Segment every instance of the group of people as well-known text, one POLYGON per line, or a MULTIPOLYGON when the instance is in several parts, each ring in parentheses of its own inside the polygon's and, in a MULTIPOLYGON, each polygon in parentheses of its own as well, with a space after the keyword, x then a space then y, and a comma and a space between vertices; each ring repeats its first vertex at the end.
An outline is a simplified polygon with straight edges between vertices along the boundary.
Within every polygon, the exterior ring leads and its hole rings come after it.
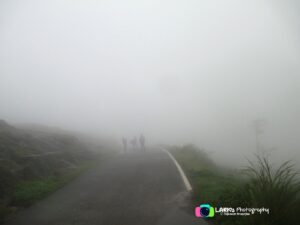
MULTIPOLYGON (((144 152, 146 151, 145 142, 145 138, 143 134, 142 133, 137 141, 137 137, 134 137, 134 138, 130 140, 130 143, 132 151, 136 151, 141 150, 139 151, 144 152), (138 146, 138 142, 139 140, 139 144, 138 146)), ((127 153, 128 149, 128 145, 127 140, 124 136, 122 139, 124 153, 127 153)))

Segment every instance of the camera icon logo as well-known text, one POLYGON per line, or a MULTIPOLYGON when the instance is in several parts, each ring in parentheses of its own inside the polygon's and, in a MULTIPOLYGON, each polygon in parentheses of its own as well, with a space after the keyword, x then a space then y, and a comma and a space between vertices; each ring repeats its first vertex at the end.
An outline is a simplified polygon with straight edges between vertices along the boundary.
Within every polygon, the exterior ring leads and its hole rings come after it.
POLYGON ((195 208, 195 216, 199 218, 203 218, 214 217, 215 213, 214 208, 212 207, 208 204, 201 204, 200 206, 195 208))

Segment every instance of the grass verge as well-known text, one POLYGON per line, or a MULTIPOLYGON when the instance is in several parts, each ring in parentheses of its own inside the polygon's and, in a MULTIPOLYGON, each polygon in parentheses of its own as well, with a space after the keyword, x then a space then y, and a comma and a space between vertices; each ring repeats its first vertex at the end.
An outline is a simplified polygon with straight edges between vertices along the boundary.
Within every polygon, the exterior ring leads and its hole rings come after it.
POLYGON ((192 199, 194 204, 198 205, 197 204, 205 202, 213 204, 216 204, 221 194, 224 191, 240 185, 242 179, 239 179, 231 173, 222 171, 216 165, 210 158, 208 154, 204 150, 200 149, 193 145, 186 145, 182 147, 171 147, 169 150, 179 163, 182 167, 189 179, 193 187, 192 199))
POLYGON ((28 181, 23 181, 17 185, 13 195, 12 202, 13 206, 25 207, 29 206, 38 200, 42 199, 50 194, 54 192, 77 177, 77 176, 91 168, 96 164, 93 160, 92 162, 87 162, 67 172, 63 175, 59 176, 54 176, 36 180, 28 181))
POLYGON ((97 164, 97 160, 90 160, 92 161, 87 161, 59 175, 27 181, 22 181, 17 184, 12 194, 9 204, 5 204, 0 202, 0 225, 4 222, 6 217, 10 215, 15 213, 21 208, 25 208, 46 197, 52 193, 56 191, 79 176, 79 175, 95 166, 97 164))
POLYGON ((193 191, 192 200, 195 206, 200 204, 207 203, 215 207, 226 207, 269 208, 270 214, 257 214, 246 216, 224 216, 216 215, 215 218, 211 218, 210 221, 215 224, 229 225, 267 225, 298 224, 298 218, 297 214, 300 210, 300 184, 297 178, 297 172, 294 168, 291 162, 285 162, 275 169, 266 157, 256 156, 255 162, 249 161, 249 165, 245 170, 238 172, 226 172, 226 170, 217 167, 203 150, 191 145, 170 148, 170 151, 181 165, 185 171, 193 187, 193 191))

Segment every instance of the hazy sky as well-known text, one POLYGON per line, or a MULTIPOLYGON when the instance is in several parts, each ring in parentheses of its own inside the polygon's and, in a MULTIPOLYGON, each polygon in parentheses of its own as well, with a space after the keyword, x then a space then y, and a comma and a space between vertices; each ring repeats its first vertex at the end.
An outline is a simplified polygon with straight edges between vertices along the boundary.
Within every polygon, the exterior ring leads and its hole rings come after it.
POLYGON ((63 127, 84 132, 119 137, 123 135, 131 137, 142 132, 152 141, 172 144, 195 143, 213 152, 217 157, 228 160, 235 155, 242 157, 255 149, 255 142, 252 121, 257 118, 265 118, 268 122, 263 140, 266 146, 277 148, 276 154, 299 158, 300 145, 300 4, 295 0, 272 1, 268 0, 230 0, 226 1, 208 0, 204 1, 152 0, 92 0, 0 0, 0 117, 12 123, 31 122, 63 127))

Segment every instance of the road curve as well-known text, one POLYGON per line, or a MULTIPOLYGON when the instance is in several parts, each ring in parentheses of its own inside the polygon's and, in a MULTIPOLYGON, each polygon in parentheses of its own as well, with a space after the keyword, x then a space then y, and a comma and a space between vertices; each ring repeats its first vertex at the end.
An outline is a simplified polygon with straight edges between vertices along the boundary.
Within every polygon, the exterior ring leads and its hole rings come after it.
POLYGON ((50 196, 31 207, 19 213, 8 221, 5 225, 170 225, 206 224, 205 221, 195 218, 189 204, 188 194, 183 182, 175 165, 168 155, 164 152, 158 150, 145 153, 138 153, 119 156, 100 165, 79 177, 75 180, 50 196))

